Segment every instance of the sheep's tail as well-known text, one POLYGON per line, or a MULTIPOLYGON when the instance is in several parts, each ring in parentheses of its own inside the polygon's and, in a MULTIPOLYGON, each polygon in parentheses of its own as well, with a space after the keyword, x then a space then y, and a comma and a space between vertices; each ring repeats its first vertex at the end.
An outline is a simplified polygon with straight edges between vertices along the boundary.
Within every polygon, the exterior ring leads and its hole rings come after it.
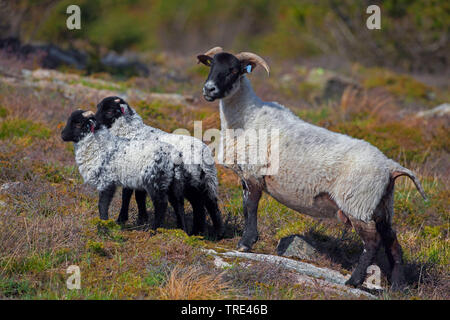
POLYGON ((428 199, 422 186, 419 180, 415 175, 413 172, 408 169, 403 167, 397 163, 394 162, 395 164, 391 171, 391 176, 394 181, 395 181, 395 179, 401 176, 406 176, 410 178, 412 180, 416 187, 418 191, 424 199, 426 202, 428 199))

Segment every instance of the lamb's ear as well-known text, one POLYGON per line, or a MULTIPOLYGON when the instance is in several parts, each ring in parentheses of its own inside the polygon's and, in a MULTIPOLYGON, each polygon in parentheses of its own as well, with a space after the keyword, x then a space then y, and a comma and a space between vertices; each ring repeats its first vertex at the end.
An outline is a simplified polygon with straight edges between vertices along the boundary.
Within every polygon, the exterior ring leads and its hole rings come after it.
POLYGON ((198 62, 196 63, 202 63, 207 66, 211 66, 211 62, 213 59, 213 58, 207 55, 201 54, 203 55, 199 55, 197 56, 198 62))
POLYGON ((100 127, 96 118, 94 117, 90 117, 88 121, 89 130, 93 133, 96 132, 94 131, 100 128, 98 127, 100 127))

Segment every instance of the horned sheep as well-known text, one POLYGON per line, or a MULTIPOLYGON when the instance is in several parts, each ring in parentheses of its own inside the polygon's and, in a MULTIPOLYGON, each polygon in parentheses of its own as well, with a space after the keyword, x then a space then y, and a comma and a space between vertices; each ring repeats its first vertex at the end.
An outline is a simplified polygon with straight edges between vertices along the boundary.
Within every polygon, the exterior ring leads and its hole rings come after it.
MULTIPOLYGON (((269 72, 268 64, 260 57, 253 53, 245 52, 235 55, 225 52, 218 46, 197 57, 198 61, 210 67, 210 71, 203 87, 204 98, 208 101, 219 100, 222 137, 220 151, 223 155, 232 143, 238 153, 246 152, 245 148, 256 148, 256 145, 247 145, 235 146, 233 140, 228 140, 226 132, 230 129, 243 129, 240 134, 245 134, 245 130, 279 130, 278 150, 269 144, 267 153, 278 152, 278 173, 270 175, 264 174, 264 168, 235 161, 226 165, 235 171, 241 179, 244 191, 243 200, 245 222, 244 233, 238 244, 238 250, 249 251, 258 238, 257 223, 257 214, 258 204, 263 191, 291 209, 314 217, 337 218, 353 226, 364 242, 364 250, 360 257, 359 262, 346 284, 356 286, 363 284, 367 268, 372 262, 379 247, 384 246, 391 268, 391 281, 394 288, 399 288, 403 285, 402 252, 392 225, 394 190, 394 183, 397 177, 405 175, 412 179, 422 196, 426 199, 425 194, 416 176, 409 170, 387 157, 375 147, 366 142, 310 124, 300 119, 285 107, 275 102, 264 102, 254 92, 246 74, 259 65, 269 72)), ((270 159, 269 153, 266 158, 270 159)))

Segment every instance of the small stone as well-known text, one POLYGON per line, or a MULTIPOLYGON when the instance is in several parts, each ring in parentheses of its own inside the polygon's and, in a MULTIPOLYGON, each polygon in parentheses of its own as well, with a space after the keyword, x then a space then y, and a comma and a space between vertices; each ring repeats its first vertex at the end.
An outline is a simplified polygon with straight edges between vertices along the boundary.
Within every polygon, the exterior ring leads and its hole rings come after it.
POLYGON ((355 90, 359 89, 358 85, 352 81, 348 79, 345 79, 341 77, 332 77, 326 82, 325 87, 323 93, 323 98, 326 100, 333 99, 337 100, 341 99, 342 96, 347 88, 351 88, 355 90))
POLYGON ((220 257, 219 256, 215 256, 214 259, 214 265, 219 268, 226 268, 231 266, 231 264, 230 264, 225 261, 220 257))
POLYGON ((417 117, 425 118, 438 117, 443 117, 449 115, 450 115, 450 103, 444 103, 430 110, 418 112, 417 115, 417 117))
POLYGON ((300 236, 296 235, 291 235, 280 240, 277 246, 277 254, 281 256, 288 257, 293 257, 298 258, 304 260, 313 260, 318 258, 318 253, 316 249, 309 243, 300 236))
POLYGON ((22 183, 20 182, 11 182, 9 183, 5 183, 0 186, 0 191, 5 191, 11 188, 11 187, 15 187, 20 185, 22 183))

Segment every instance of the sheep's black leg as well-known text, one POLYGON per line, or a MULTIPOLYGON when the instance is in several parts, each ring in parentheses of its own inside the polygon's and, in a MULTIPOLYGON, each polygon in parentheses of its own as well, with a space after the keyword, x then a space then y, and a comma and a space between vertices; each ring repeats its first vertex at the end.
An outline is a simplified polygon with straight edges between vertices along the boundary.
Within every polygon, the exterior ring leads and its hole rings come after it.
POLYGON ((224 233, 224 229, 220 210, 218 204, 217 199, 213 194, 212 196, 209 192, 205 191, 205 205, 213 223, 215 234, 217 239, 221 239, 222 238, 224 233))
POLYGON ((379 233, 376 228, 374 221, 367 223, 360 221, 351 221, 355 229, 363 241, 364 245, 364 250, 359 259, 359 261, 349 280, 346 281, 346 285, 357 287, 363 283, 366 277, 367 273, 367 269, 372 263, 378 250, 381 243, 381 237, 379 233))
POLYGON ((258 204, 262 194, 262 190, 253 184, 242 180, 243 190, 243 209, 245 221, 244 231, 243 236, 240 240, 238 244, 238 250, 243 251, 250 251, 254 243, 258 240, 257 221, 257 216, 258 204))
POLYGON ((117 223, 121 224, 125 223, 128 219, 129 205, 131 197, 133 193, 133 189, 123 188, 122 193, 122 202, 121 209, 119 215, 119 216, 116 221, 117 223))
POLYGON ((108 220, 108 212, 109 206, 113 198, 116 188, 115 186, 110 186, 104 190, 99 192, 99 201, 98 205, 100 217, 100 219, 104 220, 108 220))
POLYGON ((193 188, 187 188, 185 191, 185 195, 187 199, 190 203, 193 209, 193 225, 192 234, 197 235, 203 233, 205 230, 205 224, 206 218, 205 214, 204 201, 199 191, 193 188))
POLYGON ((402 290, 405 286, 405 281, 403 267, 402 249, 397 239, 395 232, 390 225, 385 222, 383 222, 376 225, 381 235, 383 243, 391 268, 391 282, 393 290, 402 290))
POLYGON ((154 231, 155 230, 160 227, 161 227, 163 221, 167 210, 168 202, 168 197, 166 193, 160 192, 162 193, 156 194, 151 196, 155 211, 155 217, 153 227, 154 231))
POLYGON ((182 191, 177 187, 178 183, 174 183, 169 193, 169 200, 175 212, 177 219, 177 226, 187 233, 187 230, 185 220, 184 203, 184 199, 182 191))
POLYGON ((142 190, 135 190, 135 198, 138 208, 138 217, 137 224, 139 225, 143 225, 147 224, 148 220, 148 215, 146 209, 146 198, 147 192, 142 190))
POLYGON ((391 285, 392 290, 401 290, 405 288, 406 284, 404 275, 403 264, 402 253, 402 249, 397 239, 396 235, 393 230, 393 240, 390 247, 390 251, 394 261, 394 265, 392 269, 391 276, 391 281, 392 287, 391 285))

